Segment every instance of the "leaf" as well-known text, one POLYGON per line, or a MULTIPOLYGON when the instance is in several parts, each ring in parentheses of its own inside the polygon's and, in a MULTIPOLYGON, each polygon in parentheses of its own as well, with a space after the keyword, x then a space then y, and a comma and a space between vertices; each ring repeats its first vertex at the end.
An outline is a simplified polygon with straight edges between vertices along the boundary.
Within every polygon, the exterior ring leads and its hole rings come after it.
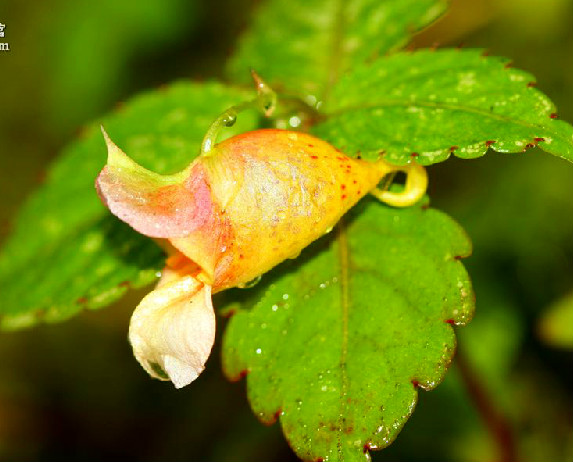
MULTIPOLYGON (((48 173, 46 183, 33 195, 16 220, 15 227, 0 256, 0 283, 2 298, 0 312, 3 328, 17 328, 31 325, 41 320, 51 322, 64 320, 80 311, 83 307, 96 308, 107 305, 122 295, 129 286, 138 287, 153 282, 156 272, 162 265, 163 256, 153 243, 118 221, 101 203, 94 188, 94 180, 106 161, 106 147, 97 123, 86 129, 82 139, 71 144, 48 173)), ((164 173, 177 171, 183 168, 198 154, 203 134, 215 117, 230 106, 249 98, 249 93, 215 83, 178 83, 159 91, 154 91, 138 96, 101 122, 117 143, 137 161, 148 168, 164 173)), ((237 125, 223 134, 230 135, 256 127, 255 115, 246 113, 240 117, 237 125)))
POLYGON ((375 55, 393 51, 406 44, 413 33, 431 23, 445 11, 447 4, 446 0, 363 0, 359 1, 327 0, 297 0, 288 2, 269 1, 260 8, 252 26, 242 39, 237 52, 229 63, 229 72, 236 81, 247 81, 247 69, 254 68, 270 84, 278 87, 283 86, 299 94, 301 90, 313 94, 321 93, 345 72, 375 55))
POLYGON ((284 264, 263 278, 263 282, 245 296, 246 310, 240 310, 231 318, 224 337, 223 365, 227 377, 236 380, 246 373, 249 400, 254 411, 264 423, 272 423, 279 415, 282 428, 292 448, 303 460, 367 460, 366 449, 382 448, 391 443, 413 411, 417 398, 416 386, 431 390, 441 381, 454 352, 455 338, 451 323, 466 324, 473 314, 473 295, 470 282, 459 258, 470 253, 470 243, 461 228, 446 215, 423 207, 393 209, 374 202, 364 202, 352 211, 336 232, 336 239, 325 237, 306 250, 298 260, 284 264))
POLYGON ((552 102, 534 87, 534 78, 528 73, 510 68, 506 59, 485 57, 480 50, 423 50, 413 53, 400 53, 379 59, 371 64, 357 67, 334 87, 326 112, 325 121, 314 128, 315 134, 328 140, 346 152, 361 152, 364 158, 374 159, 382 155, 387 161, 397 164, 406 164, 414 155, 419 163, 426 165, 446 160, 452 153, 461 158, 473 158, 484 155, 489 146, 499 152, 520 152, 536 144, 547 152, 573 161, 573 127, 565 122, 554 119, 555 108, 552 102))

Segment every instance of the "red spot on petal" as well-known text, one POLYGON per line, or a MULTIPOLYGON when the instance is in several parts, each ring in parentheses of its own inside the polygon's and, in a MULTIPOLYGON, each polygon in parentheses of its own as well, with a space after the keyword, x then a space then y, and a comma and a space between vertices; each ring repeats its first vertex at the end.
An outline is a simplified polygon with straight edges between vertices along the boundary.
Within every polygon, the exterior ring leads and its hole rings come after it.
POLYGON ((361 190, 358 190, 357 193, 357 195, 361 195, 361 190))
POLYGON ((353 184, 357 184, 357 180, 353 180, 353 184))
POLYGON ((346 185, 345 184, 341 184, 341 188, 343 191, 346 187, 346 185))
POLYGON ((410 157, 414 158, 419 156, 419 153, 415 152, 412 152, 410 155, 410 157))
POLYGON ((455 321, 452 319, 448 319, 444 321, 444 322, 453 326, 454 324, 455 326, 455 321))
POLYGON ((533 81, 529 82, 525 85, 529 88, 535 87, 537 86, 537 82, 533 81))
POLYGON ((513 63, 510 61, 508 62, 504 65, 504 69, 508 69, 512 67, 513 67, 513 63))
POLYGON ((367 454, 366 453, 371 449, 370 443, 365 443, 363 447, 363 453, 367 454))
POLYGON ((551 113, 549 117, 553 119, 556 119, 558 117, 557 113, 551 113))
POLYGON ((318 156, 314 155, 311 155, 310 158, 314 159, 318 159, 318 156))
POLYGON ((452 258, 457 261, 458 261, 462 259, 462 256, 460 255, 456 255, 452 258))
POLYGON ((243 379, 244 378, 248 375, 249 371, 250 370, 245 369, 243 370, 239 373, 239 379, 243 379))
POLYGON ((81 297, 76 300, 77 305, 78 304, 86 304, 88 301, 89 300, 85 297, 81 297))
POLYGON ((411 382, 415 389, 419 388, 420 384, 418 380, 413 379, 411 382))
POLYGON ((123 281, 118 284, 118 287, 129 287, 131 283, 130 282, 130 281, 125 280, 127 281, 123 281))
POLYGON ((455 146, 452 146, 449 148, 450 152, 454 152, 455 150, 459 149, 459 146, 453 145, 455 146))
POLYGON ((239 257, 240 259, 244 259, 244 255, 242 254, 240 254, 239 257))
POLYGON ((485 142, 486 147, 490 147, 492 145, 496 143, 497 142, 493 140, 489 140, 485 142))
POLYGON ((533 139, 535 140, 533 141, 538 142, 542 142, 546 140, 542 137, 537 137, 533 139))
POLYGON ((309 143, 308 146, 308 147, 313 148, 314 146, 314 145, 309 143))
POLYGON ((341 198, 343 200, 347 198, 347 196, 346 195, 342 195, 341 198))

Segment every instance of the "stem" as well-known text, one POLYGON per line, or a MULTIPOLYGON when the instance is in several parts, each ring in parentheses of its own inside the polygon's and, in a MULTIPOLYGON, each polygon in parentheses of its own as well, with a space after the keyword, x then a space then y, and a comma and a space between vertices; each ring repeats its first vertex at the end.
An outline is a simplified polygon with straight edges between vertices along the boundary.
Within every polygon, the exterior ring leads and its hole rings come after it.
POLYGON ((477 377, 466 357, 458 344, 456 355, 456 363, 463 383, 468 393, 470 399, 487 429, 497 448, 499 456, 499 462, 518 462, 517 449, 512 428, 505 415, 498 411, 496 405, 486 389, 477 377))
POLYGON ((247 109, 259 109, 267 117, 271 115, 276 106, 277 97, 275 92, 266 84, 254 70, 250 71, 257 91, 257 95, 253 100, 236 105, 231 107, 221 114, 211 125, 208 129, 203 139, 201 147, 201 155, 208 155, 215 145, 220 131, 225 127, 230 127, 234 125, 239 113, 247 109))

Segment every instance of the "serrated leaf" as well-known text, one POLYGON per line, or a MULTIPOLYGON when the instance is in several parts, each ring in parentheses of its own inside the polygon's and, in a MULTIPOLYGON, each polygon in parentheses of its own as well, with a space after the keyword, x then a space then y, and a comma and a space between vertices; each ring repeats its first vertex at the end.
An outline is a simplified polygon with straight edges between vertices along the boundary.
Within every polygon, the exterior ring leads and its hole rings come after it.
POLYGON ((325 121, 314 128, 314 133, 326 139, 347 152, 361 152, 364 158, 374 159, 381 155, 391 163, 406 164, 414 154, 419 164, 428 165, 446 160, 452 153, 461 158, 473 158, 483 155, 489 147, 499 152, 520 152, 535 144, 550 153, 573 161, 573 127, 566 122, 554 119, 555 107, 549 99, 534 87, 534 77, 525 72, 508 67, 508 61, 501 58, 486 57, 480 50, 424 50, 412 53, 400 53, 379 59, 369 65, 357 67, 334 87, 326 112, 325 121))
POLYGON ((458 257, 470 254, 470 243, 461 228, 447 216, 435 210, 418 207, 398 210, 371 201, 353 210, 335 234, 322 239, 306 250, 298 260, 284 264, 263 278, 263 282, 246 295, 245 310, 239 310, 229 322, 224 339, 223 363, 226 376, 236 380, 247 372, 248 395, 253 410, 263 422, 273 422, 279 415, 282 428, 292 448, 303 460, 367 460, 365 448, 384 448, 394 439, 413 410, 417 399, 416 384, 429 390, 440 382, 453 355, 455 338, 450 322, 464 324, 472 317, 473 297, 470 281, 458 257))
POLYGON ((397 49, 405 44, 414 32, 428 25, 445 11, 447 4, 446 0, 355 0, 351 1, 333 0, 298 0, 289 2, 279 1, 269 1, 261 7, 250 30, 242 39, 238 50, 229 64, 229 72, 237 81, 246 81, 246 70, 252 67, 272 85, 313 94, 322 93, 326 87, 335 82, 340 75, 365 60, 397 49))
MULTIPOLYGON (((117 221, 101 203, 94 188, 94 180, 106 161, 107 151, 97 123, 85 130, 83 137, 67 148, 48 173, 46 182, 31 198, 17 218, 14 231, 7 241, 0 257, 0 283, 1 293, 0 314, 4 328, 19 328, 41 321, 61 321, 75 314, 84 307, 93 308, 105 306, 123 294, 129 286, 141 286, 152 282, 162 263, 162 254, 150 240, 141 236, 127 226, 117 221)), ((183 168, 198 154, 203 135, 215 117, 230 106, 250 98, 250 93, 215 83, 178 83, 164 89, 146 93, 121 106, 119 110, 101 121, 116 143, 144 166, 162 173, 174 172, 183 168)), ((256 127, 255 114, 244 113, 235 127, 224 132, 228 136, 256 127)))

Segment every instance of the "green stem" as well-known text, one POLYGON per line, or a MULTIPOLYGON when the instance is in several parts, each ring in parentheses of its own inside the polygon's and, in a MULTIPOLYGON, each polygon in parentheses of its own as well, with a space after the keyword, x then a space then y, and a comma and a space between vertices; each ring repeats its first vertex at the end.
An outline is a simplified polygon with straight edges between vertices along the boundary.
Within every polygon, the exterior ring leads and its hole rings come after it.
POLYGON ((253 100, 236 105, 231 107, 221 114, 211 125, 204 136, 201 147, 201 155, 209 155, 216 143, 221 130, 225 127, 230 127, 235 124, 238 114, 243 111, 249 109, 258 109, 267 117, 271 115, 276 106, 277 98, 276 94, 258 75, 253 69, 251 73, 257 91, 257 95, 253 100))

